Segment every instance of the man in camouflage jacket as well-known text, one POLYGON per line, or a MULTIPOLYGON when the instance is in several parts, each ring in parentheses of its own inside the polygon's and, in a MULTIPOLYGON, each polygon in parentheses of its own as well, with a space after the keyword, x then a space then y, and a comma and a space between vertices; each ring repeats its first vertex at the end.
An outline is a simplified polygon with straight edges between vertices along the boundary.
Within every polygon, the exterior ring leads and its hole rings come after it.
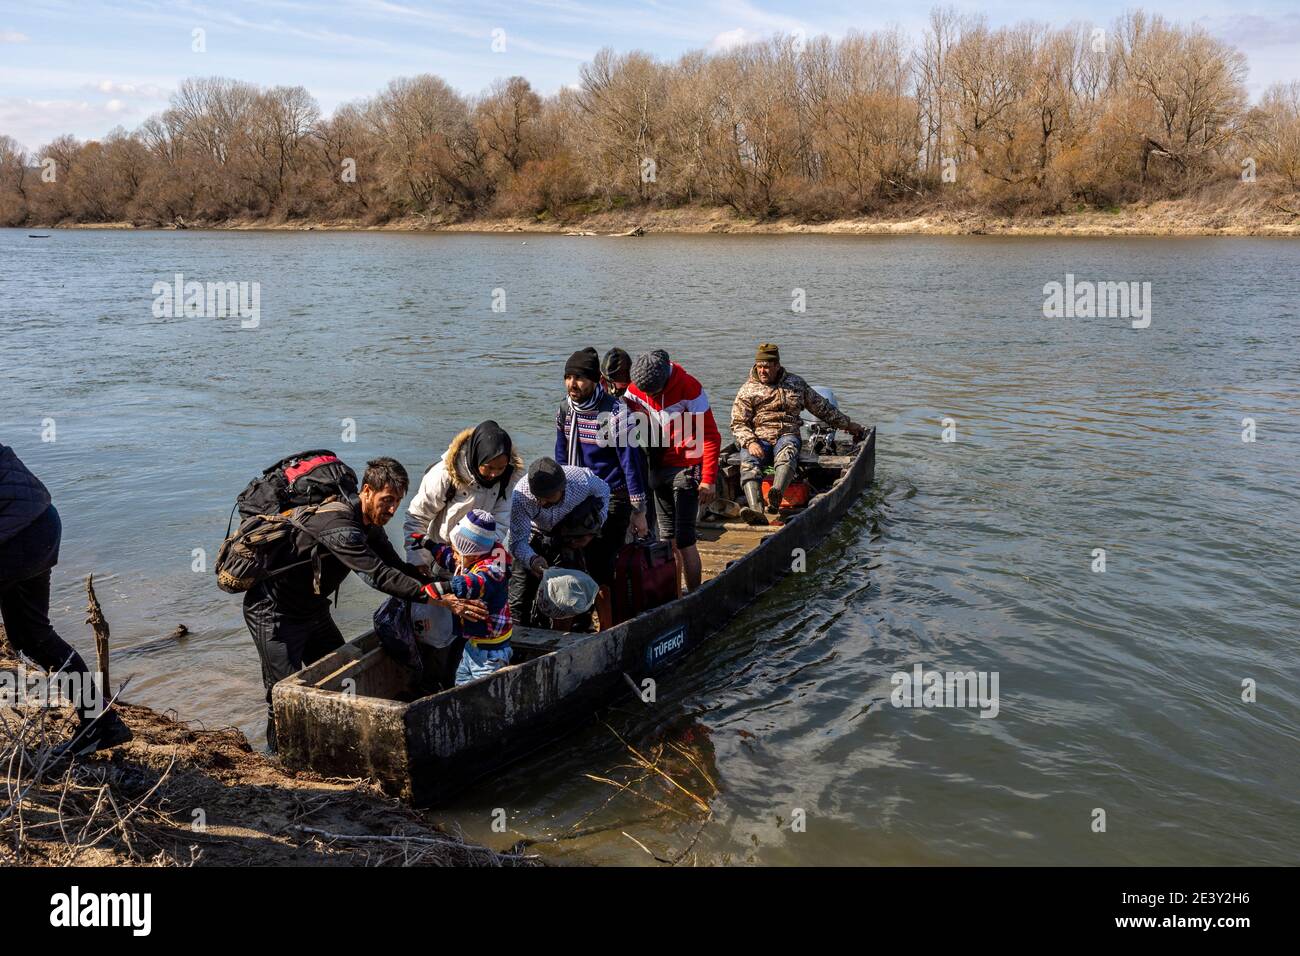
POLYGON ((786 487, 794 476, 801 446, 800 413, 805 409, 831 426, 849 432, 855 440, 861 440, 868 430, 856 423, 808 385, 806 380, 781 367, 778 346, 765 342, 759 346, 750 376, 737 393, 732 410, 731 429, 733 437, 741 451, 741 480, 748 508, 742 510, 742 516, 751 523, 764 523, 761 484, 764 467, 773 463, 775 472, 766 503, 769 511, 776 514, 786 487))

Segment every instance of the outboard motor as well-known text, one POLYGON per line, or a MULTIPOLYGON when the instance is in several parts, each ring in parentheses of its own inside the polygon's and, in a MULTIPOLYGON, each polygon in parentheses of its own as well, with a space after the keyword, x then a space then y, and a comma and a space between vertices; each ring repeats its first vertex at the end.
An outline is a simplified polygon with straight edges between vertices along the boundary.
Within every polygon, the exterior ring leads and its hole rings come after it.
MULTIPOLYGON (((800 415, 809 425, 809 448, 814 454, 821 455, 835 454, 836 448, 836 429, 804 410, 800 415)), ((833 407, 838 408, 838 403, 832 390, 826 387, 814 386, 813 390, 829 402, 833 407)))

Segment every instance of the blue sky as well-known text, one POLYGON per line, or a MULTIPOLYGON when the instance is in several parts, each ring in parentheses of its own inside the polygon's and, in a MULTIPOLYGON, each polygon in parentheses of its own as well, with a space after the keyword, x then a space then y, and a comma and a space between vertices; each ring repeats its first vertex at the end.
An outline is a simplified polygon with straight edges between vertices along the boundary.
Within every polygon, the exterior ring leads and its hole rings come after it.
MULTIPOLYGON (((641 49, 663 58, 799 29, 810 35, 897 26, 917 36, 930 4, 839 2, 828 0, 621 0, 476 0, 472 2, 419 2, 415 0, 275 0, 216 2, 185 0, 0 0, 0 130, 32 149, 63 133, 94 139, 120 124, 130 129, 165 106, 168 94, 186 76, 220 75, 267 85, 304 85, 328 112, 340 103, 374 94, 393 77, 432 71, 465 93, 478 92, 498 77, 520 74, 545 94, 577 81, 580 65, 604 45, 619 51, 641 49), (192 30, 205 30, 206 52, 192 51, 192 30), (505 52, 492 52, 493 30, 504 30, 505 52)), ((1252 95, 1274 81, 1300 79, 1300 4, 1278 0, 1256 3, 1157 0, 1142 7, 1184 22, 1196 22, 1239 47, 1250 59, 1252 95)), ((955 3, 957 10, 984 12, 995 26, 1032 18, 1060 25, 1077 20, 1103 26, 1134 4, 1105 1, 955 3)))

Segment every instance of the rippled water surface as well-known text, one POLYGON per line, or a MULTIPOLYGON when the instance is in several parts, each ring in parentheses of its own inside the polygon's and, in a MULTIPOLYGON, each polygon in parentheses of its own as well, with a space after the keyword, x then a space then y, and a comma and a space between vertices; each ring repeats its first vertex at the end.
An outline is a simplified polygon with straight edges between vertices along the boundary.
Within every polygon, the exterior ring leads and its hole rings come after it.
MULTIPOLYGON (((86 652, 81 579, 94 570, 118 650, 114 678, 133 675, 129 697, 210 725, 236 725, 261 742, 259 668, 235 599, 191 569, 193 548, 216 552, 235 493, 260 469, 291 450, 332 446, 354 465, 390 453, 420 473, 460 428, 491 416, 506 424, 528 458, 549 452, 564 358, 577 347, 665 348, 705 383, 716 408, 727 410, 759 340, 779 341, 787 366, 832 388, 853 416, 879 425, 878 481, 807 565, 732 621, 704 650, 661 680, 653 707, 632 700, 434 813, 490 844, 564 836, 544 849, 559 858, 634 863, 663 859, 776 863, 1300 863, 1298 623, 1300 245, 1282 240, 731 237, 576 238, 461 235, 61 232, 43 241, 0 229, 0 435, 51 487, 66 527, 54 595, 56 626, 86 652), (1135 331, 1125 319, 1044 319, 1042 286, 1071 273, 1080 278, 1152 282, 1151 327, 1135 331), (261 282, 261 326, 242 330, 238 319, 154 318, 152 286, 181 272, 187 279, 261 282), (894 708, 891 675, 914 667, 997 673, 1000 710, 894 708), (654 775, 622 793, 609 784, 644 777, 628 747, 653 761, 709 809, 654 775), (806 290, 807 313, 791 313, 792 289, 806 290), (343 419, 356 421, 356 444, 341 442, 343 419), (491 312, 493 289, 505 289, 507 312, 491 312), (955 420, 956 442, 941 441, 942 418, 955 420), (510 832, 492 830, 494 809, 503 808, 510 832), (1093 572, 1095 548, 1106 549, 1106 573, 1093 572), (1106 833, 1093 832, 1094 809, 1106 810, 1106 833), (1258 700, 1242 702, 1244 680, 1256 682, 1258 700), (43 420, 54 419, 56 441, 42 442, 43 420), (1243 442, 1243 418, 1254 421, 1257 441, 1243 442), (188 639, 157 642, 183 622, 188 639)), ((360 632, 380 597, 351 579, 335 615, 346 633, 360 632)))

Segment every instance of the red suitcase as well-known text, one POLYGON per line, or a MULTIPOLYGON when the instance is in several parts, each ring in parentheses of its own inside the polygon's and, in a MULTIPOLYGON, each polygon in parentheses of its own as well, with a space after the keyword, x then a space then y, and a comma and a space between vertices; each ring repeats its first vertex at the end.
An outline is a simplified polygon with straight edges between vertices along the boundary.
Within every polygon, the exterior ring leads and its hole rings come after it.
POLYGON ((611 590, 611 602, 614 625, 623 622, 646 610, 660 606, 677 597, 678 579, 676 563, 670 543, 641 541, 625 544, 617 556, 611 590))

